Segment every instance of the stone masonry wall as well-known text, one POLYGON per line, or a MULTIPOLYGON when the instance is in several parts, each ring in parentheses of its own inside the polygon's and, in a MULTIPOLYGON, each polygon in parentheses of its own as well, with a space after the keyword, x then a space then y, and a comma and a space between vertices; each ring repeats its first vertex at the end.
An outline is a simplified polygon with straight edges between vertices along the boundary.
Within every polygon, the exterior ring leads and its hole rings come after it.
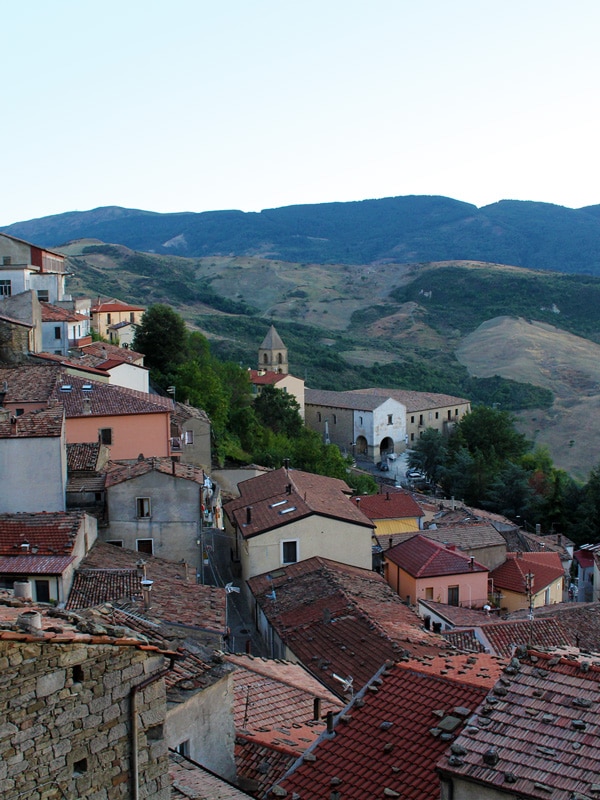
MULTIPOLYGON (((143 650, 133 645, 93 644, 87 642, 53 643, 18 636, 5 633, 0 640, 0 796, 5 800, 60 800, 75 798, 90 800, 119 800, 132 797, 131 754, 131 687, 163 669, 165 659, 154 650, 143 650)), ((139 797, 166 800, 170 797, 167 748, 163 733, 166 705, 164 679, 159 679, 137 694, 138 721, 139 797)))

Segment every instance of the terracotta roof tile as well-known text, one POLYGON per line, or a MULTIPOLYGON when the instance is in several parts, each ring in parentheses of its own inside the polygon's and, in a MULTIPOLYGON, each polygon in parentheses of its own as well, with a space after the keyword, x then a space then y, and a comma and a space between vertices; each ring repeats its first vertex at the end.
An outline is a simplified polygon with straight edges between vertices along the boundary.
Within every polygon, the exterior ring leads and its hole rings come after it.
POLYGON ((111 300, 103 301, 91 307, 91 313, 102 313, 136 311, 145 311, 144 307, 135 305, 131 305, 117 299, 113 299, 111 300))
POLYGON ((487 788, 497 794, 498 787, 511 796, 565 800, 594 796, 600 783, 600 755, 596 744, 600 735, 600 717, 596 700, 600 686, 600 670, 593 656, 572 653, 567 657, 530 651, 509 667, 487 702, 483 704, 469 726, 462 731, 456 742, 455 755, 447 750, 438 763, 444 775, 474 783, 476 792, 484 796, 487 788))
POLYGON ((20 556, 26 553, 31 555, 48 556, 71 556, 77 535, 84 516, 84 511, 70 511, 68 512, 51 512, 8 514, 0 514, 0 556, 20 556), (28 543, 28 548, 24 547, 28 543))
POLYGON ((17 555, 15 556, 0 556, 0 573, 6 575, 61 575, 74 560, 74 556, 51 556, 29 555, 17 555))
POLYGON ((228 654, 225 659, 236 668, 233 674, 235 692, 235 725, 237 733, 252 734, 254 741, 298 754, 304 751, 324 729, 327 711, 339 712, 343 707, 343 703, 312 676, 299 664, 245 656, 228 654), (313 717, 315 697, 320 699, 320 716, 316 721, 313 717))
POLYGON ((202 468, 180 462, 175 462, 168 458, 155 457, 139 460, 133 463, 126 462, 108 461, 104 467, 107 488, 149 473, 153 471, 183 479, 189 480, 202 485, 205 479, 205 474, 202 468))
POLYGON ((441 638, 423 630, 419 619, 377 573, 315 557, 266 574, 249 579, 248 584, 267 618, 279 636, 311 673, 338 695, 343 695, 344 689, 334 674, 345 678, 351 675, 356 690, 364 685, 386 661, 393 661, 406 651, 426 647, 436 650, 445 644, 441 638))
POLYGON ((67 444, 67 463, 68 471, 95 471, 97 467, 101 449, 100 442, 91 442, 89 443, 71 443, 67 444))
POLYGON ((270 371, 260 371, 253 369, 249 370, 250 380, 253 385, 275 385, 289 376, 284 373, 278 373, 270 371))
MULTIPOLYGON (((588 603, 567 602, 548 606, 535 607, 535 619, 554 618, 560 622, 563 630, 568 630, 573 639, 575 644, 583 650, 600 652, 600 602, 588 603)), ((527 610, 510 613, 510 619, 514 620, 528 616, 527 610)))
POLYGON ((455 550, 445 547, 441 544, 433 541, 423 534, 416 534, 390 549, 385 551, 385 557, 400 567, 413 577, 419 578, 446 575, 463 574, 473 572, 488 572, 487 567, 476 561, 471 562, 470 558, 455 550))
POLYGON ((58 405, 50 409, 42 409, 26 413, 16 417, 12 417, 4 421, 0 421, 0 438, 47 438, 60 437, 64 429, 64 410, 62 405, 58 405))
POLYGON ((140 585, 141 573, 137 572, 137 564, 142 556, 146 564, 147 578, 154 581, 151 592, 151 616, 168 622, 225 635, 226 595, 224 588, 195 584, 195 572, 182 563, 174 562, 96 541, 82 562, 75 576, 71 593, 67 605, 68 609, 85 608, 121 598, 114 596, 120 594, 122 598, 135 597, 133 607, 142 608, 140 585), (137 593, 132 593, 136 580, 133 576, 134 571, 137 576, 137 593), (123 573, 120 579, 117 573, 123 573))
POLYGON ((45 303, 41 303, 41 316, 42 322, 77 322, 90 320, 89 318, 73 311, 44 302, 45 303))
POLYGON ((558 552, 537 552, 535 553, 507 553, 507 558, 505 562, 490 572, 490 577, 494 582, 494 587, 522 594, 526 594, 526 574, 530 573, 534 574, 534 582, 533 589, 536 594, 564 575, 564 570, 558 552))
POLYGON ((340 519, 372 529, 372 522, 349 500, 350 490, 344 481, 297 470, 281 468, 277 470, 265 473, 239 483, 240 497, 224 505, 224 511, 239 528, 245 538, 251 537, 312 514, 320 514, 330 518, 340 519), (247 506, 252 506, 250 523, 247 514, 247 506))
MULTIPOLYGON (((344 800, 362 800, 373 797, 397 796, 407 800, 438 800, 440 788, 435 768, 438 759, 447 748, 449 742, 464 726, 468 718, 488 693, 491 681, 484 685, 471 685, 447 675, 428 673, 419 665, 401 664, 389 669, 336 721, 334 737, 325 735, 311 750, 316 760, 303 759, 279 784, 291 796, 295 793, 300 797, 329 798, 331 791, 338 788, 344 800)), ((267 797, 276 797, 271 791, 267 797)))
POLYGON ((381 519, 420 518, 424 513, 411 494, 403 490, 390 490, 384 493, 369 495, 364 495, 352 498, 354 503, 358 503, 361 511, 373 521, 381 519))

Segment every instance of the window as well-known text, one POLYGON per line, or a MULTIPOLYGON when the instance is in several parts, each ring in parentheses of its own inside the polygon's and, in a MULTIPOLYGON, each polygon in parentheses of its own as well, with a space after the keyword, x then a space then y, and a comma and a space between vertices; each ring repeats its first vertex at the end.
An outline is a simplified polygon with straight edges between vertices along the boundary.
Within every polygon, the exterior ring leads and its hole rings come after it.
POLYGON ((424 421, 423 414, 420 414, 419 417, 419 424, 421 427, 424 423, 424 421))
POLYGON ((451 410, 448 410, 447 413, 448 420, 451 420, 451 410))
POLYGON ((317 412, 317 421, 320 422, 322 421, 322 417, 321 412, 317 412))
POLYGON ((412 425, 413 423, 414 425, 415 419, 414 415, 413 414, 410 419, 412 425))
POLYGON ((16 409, 15 410, 15 416, 19 417, 20 416, 24 414, 24 408, 18 408, 16 409))
POLYGON ((191 430, 189 430, 184 432, 184 444, 189 445, 193 445, 194 443, 194 432, 191 430))
POLYGON ((387 420, 389 425, 393 424, 393 416, 392 414, 388 414, 387 420))
POLYGON ((298 540, 285 540, 281 542, 281 560, 283 564, 290 564, 298 562, 298 540))
POLYGON ((337 415, 335 414, 333 414, 333 423, 334 425, 337 424, 337 415))
POLYGON ((459 415, 459 411, 457 407, 455 410, 455 416, 458 416, 459 415))
POLYGON ((54 337, 56 340, 60 340, 61 338, 61 328, 60 326, 56 326, 54 329, 54 337))
POLYGON ((411 441, 414 441, 415 439, 415 434, 413 433, 411 433, 410 437, 411 441))
POLYGON ((104 428, 99 430, 99 440, 101 444, 108 445, 113 445, 112 436, 112 428, 104 428))
POLYGON ((73 763, 73 776, 76 777, 82 775, 88 771, 88 763, 86 757, 81 759, 73 763))
POLYGON ((123 540, 107 540, 107 543, 117 547, 123 547, 123 540))
POLYGON ((111 325, 111 313, 107 313, 107 324, 111 325))
POLYGON ((129 318, 130 323, 134 323, 135 321, 135 319, 134 312, 130 312, 130 320, 129 318))
POLYGON ((48 603, 50 600, 50 584, 49 580, 39 579, 35 580, 36 598, 36 602, 41 603, 48 603))
POLYGON ((436 420, 439 419, 439 413, 437 410, 435 413, 435 418, 436 420))
POLYGON ((151 517, 151 501, 149 497, 137 497, 136 500, 137 518, 147 518, 151 517))
POLYGON ((8 266, 12 264, 12 257, 8 255, 4 255, 6 256, 3 256, 3 264, 4 266, 8 266))
POLYGON ((11 287, 11 280, 0 280, 0 296, 11 296, 12 292, 11 287))
POLYGON ((176 746, 175 750, 178 754, 187 758, 190 754, 189 740, 185 740, 176 746))
POLYGON ((426 587, 425 590, 425 599, 428 600, 433 600, 433 587, 426 587))
POLYGON ((47 290, 46 290, 41 289, 37 290, 37 295, 38 301, 43 302, 49 302, 49 291, 47 290))
POLYGON ((359 418, 359 423, 362 427, 363 425, 363 418, 361 415, 359 418))
POLYGON ((455 606, 459 606, 459 585, 455 586, 448 586, 448 605, 455 606))
POLYGON ((153 553, 153 539, 136 539, 136 551, 152 555, 153 553))

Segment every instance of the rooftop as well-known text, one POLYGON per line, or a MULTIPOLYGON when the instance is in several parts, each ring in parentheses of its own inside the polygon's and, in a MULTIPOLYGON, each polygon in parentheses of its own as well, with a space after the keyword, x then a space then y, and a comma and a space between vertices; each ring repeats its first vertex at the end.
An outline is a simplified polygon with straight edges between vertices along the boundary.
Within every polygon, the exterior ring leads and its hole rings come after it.
POLYGON ((490 572, 490 578, 494 580, 494 588, 526 595, 526 575, 530 573, 534 575, 533 590, 535 595, 557 580, 564 577, 564 568, 557 552, 548 552, 520 553, 507 553, 507 557, 505 562, 490 572))
POLYGON ((0 514, 0 556, 19 557, 26 555, 31 558, 38 556, 71 556, 78 533, 84 518, 84 511, 69 511, 67 512, 53 512, 0 514))
MULTIPOLYGON (((147 579, 153 580, 149 616, 168 623, 224 635, 226 626, 226 594, 223 588, 195 584, 195 570, 190 570, 186 564, 169 561, 143 553, 147 579)), ((138 566, 142 555, 138 552, 96 541, 77 570, 67 605, 68 609, 74 610, 122 600, 134 611, 144 609, 140 582, 142 574, 138 566)))
POLYGON ((419 518, 425 514, 409 492, 401 490, 362 496, 353 498, 353 502, 359 504, 360 510, 373 521, 382 519, 419 518))
POLYGON ((170 765, 169 772, 172 781, 171 792, 171 798, 174 800, 194 798, 198 800, 245 800, 252 797, 226 781, 198 764, 172 751, 169 754, 170 765))
POLYGON ((169 458, 150 457, 132 463, 126 462, 108 461, 103 468, 106 473, 106 488, 131 480, 154 471, 170 476, 195 482, 201 485, 204 483, 205 475, 203 469, 192 465, 173 461, 169 458))
POLYGON ((531 798, 551 798, 555 800, 570 800, 596 796, 600 783, 600 754, 596 745, 600 734, 600 717, 597 703, 600 675, 598 656, 569 653, 541 653, 524 648, 505 670, 502 677, 463 730, 451 750, 447 750, 439 761, 439 767, 445 775, 470 781, 510 795, 531 798))
POLYGON ((19 416, 12 416, 4 421, 0 421, 0 439, 25 438, 45 438, 60 437, 64 429, 64 409, 62 405, 57 405, 50 409, 43 409, 26 413, 19 416))
POLYGON ((398 389, 389 389, 376 387, 354 390, 351 393, 365 396, 370 395, 376 397, 390 397, 405 406, 408 412, 439 408, 449 406, 468 404, 470 401, 466 399, 448 395, 435 393, 411 391, 398 389))
POLYGON ((433 541, 423 534, 416 534, 390 549, 385 551, 386 560, 393 562, 414 578, 420 578, 480 572, 488 572, 487 567, 455 550, 433 541))
POLYGON ((307 669, 336 694, 343 696, 346 690, 334 674, 343 678, 352 677, 355 691, 363 686, 386 661, 395 660, 405 652, 430 649, 434 653, 446 644, 440 637, 423 630, 419 618, 405 605, 380 575, 369 570, 352 567, 317 557, 313 557, 281 569, 251 578, 248 583, 263 612, 279 636, 307 669))
POLYGON ((57 306, 45 302, 41 304, 41 316, 42 322, 68 322, 75 323, 88 320, 90 318, 65 308, 57 306))
MULTIPOLYGON (((337 717, 334 735, 325 735, 279 784, 290 796, 328 798, 331 792, 337 790, 343 800, 361 800, 365 798, 400 797, 404 800, 438 800, 440 789, 435 767, 437 761, 477 707, 484 699, 495 679, 491 674, 478 685, 460 681, 420 664, 406 663, 384 669, 355 700, 350 708, 337 717)), ((276 797, 276 792, 270 792, 268 798, 276 797)))
POLYGON ((339 519, 371 529, 373 524, 349 499, 350 489, 344 481, 297 470, 281 468, 238 483, 240 497, 224 505, 224 511, 237 526, 245 539, 313 514, 319 514, 330 518, 339 519))

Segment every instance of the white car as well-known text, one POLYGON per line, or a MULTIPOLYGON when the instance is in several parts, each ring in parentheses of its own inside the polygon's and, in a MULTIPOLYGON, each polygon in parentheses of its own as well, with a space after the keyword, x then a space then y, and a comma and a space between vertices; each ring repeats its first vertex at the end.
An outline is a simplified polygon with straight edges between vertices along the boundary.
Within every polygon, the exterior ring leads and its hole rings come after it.
POLYGON ((417 481, 422 481, 426 480, 426 476, 418 470, 410 469, 406 472, 406 478, 410 480, 417 481))

